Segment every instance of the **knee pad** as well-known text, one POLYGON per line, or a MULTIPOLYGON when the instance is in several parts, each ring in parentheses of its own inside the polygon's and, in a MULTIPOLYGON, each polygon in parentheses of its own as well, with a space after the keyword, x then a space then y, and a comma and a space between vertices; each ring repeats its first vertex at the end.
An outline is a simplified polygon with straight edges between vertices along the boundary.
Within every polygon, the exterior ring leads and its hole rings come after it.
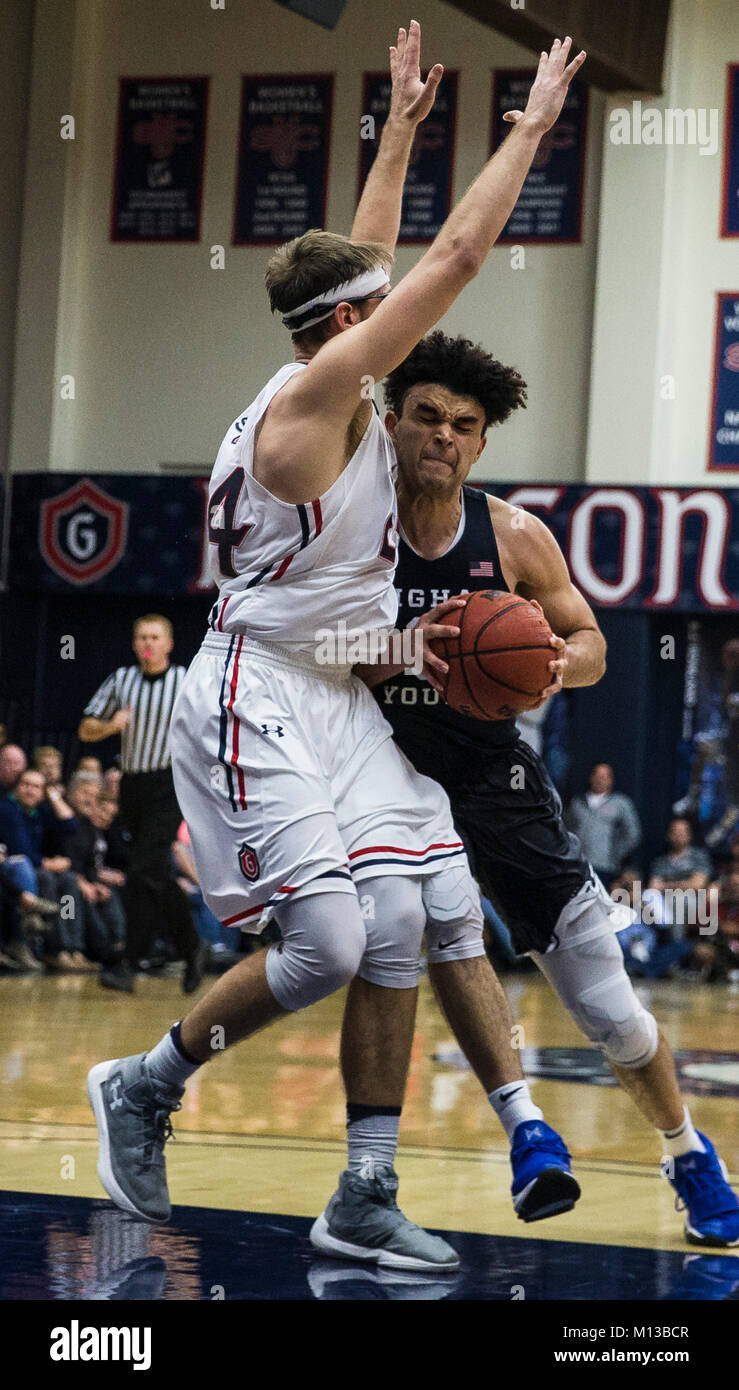
POLYGON ((366 946, 366 933, 356 894, 335 892, 312 894, 282 905, 276 915, 283 940, 268 949, 266 963, 267 983, 278 1004, 284 1009, 294 1012, 320 1000, 350 982, 357 972, 366 946))
POLYGON ((600 1047, 609 1061, 621 1067, 638 1069, 646 1065, 655 1055, 658 1044, 657 1020, 640 1004, 624 967, 623 953, 611 926, 599 935, 586 936, 583 929, 577 942, 571 942, 570 947, 548 952, 544 955, 534 953, 537 963, 554 988, 565 1007, 588 1039, 600 1047))
POLYGON ((483 928, 483 917, 478 890, 466 862, 448 866, 438 873, 422 879, 423 900, 427 918, 426 933, 428 960, 432 964, 484 955, 483 928))
POLYGON ((603 935, 613 936, 614 932, 622 929, 636 918, 634 911, 611 899, 601 880, 594 874, 593 879, 588 881, 563 908, 556 923, 549 951, 572 949, 587 941, 603 935))
POLYGON ((421 889, 421 879, 398 875, 364 880, 359 884, 359 904, 366 932, 367 945, 358 973, 362 979, 387 988, 406 989, 415 987, 419 979, 421 947, 426 918, 421 889))

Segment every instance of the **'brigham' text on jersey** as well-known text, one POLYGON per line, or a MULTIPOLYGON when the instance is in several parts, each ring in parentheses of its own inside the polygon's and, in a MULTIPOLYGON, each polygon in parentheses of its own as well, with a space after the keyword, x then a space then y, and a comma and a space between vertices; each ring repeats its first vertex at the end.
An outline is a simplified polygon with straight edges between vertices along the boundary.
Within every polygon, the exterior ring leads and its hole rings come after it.
MULTIPOLYGON (((490 722, 464 716, 451 709, 428 683, 407 670, 377 686, 374 692, 383 713, 392 726, 396 740, 420 772, 459 781, 474 764, 475 749, 506 746, 516 742, 519 734, 514 719, 490 722)), ((445 554, 431 561, 416 553, 401 530, 395 584, 399 605, 397 624, 402 629, 423 613, 453 596, 476 590, 508 590, 501 566, 486 493, 466 485, 462 491, 462 514, 457 534, 445 554)), ((453 617, 441 620, 453 623, 453 617)))

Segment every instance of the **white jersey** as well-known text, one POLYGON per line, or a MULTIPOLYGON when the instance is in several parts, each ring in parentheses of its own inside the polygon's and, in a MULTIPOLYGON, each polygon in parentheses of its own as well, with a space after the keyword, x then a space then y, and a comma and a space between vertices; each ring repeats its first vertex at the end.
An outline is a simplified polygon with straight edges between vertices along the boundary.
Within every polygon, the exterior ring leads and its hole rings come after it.
POLYGON ((291 504, 274 497, 253 475, 255 431, 275 395, 306 364, 292 363, 281 369, 229 429, 218 452, 209 487, 208 517, 212 575, 220 591, 208 622, 212 630, 277 644, 293 650, 315 652, 317 631, 343 623, 351 633, 393 628, 397 613, 397 597, 393 585, 397 551, 397 507, 394 483, 395 458, 391 440, 375 408, 362 440, 342 473, 323 495, 305 503, 291 504))

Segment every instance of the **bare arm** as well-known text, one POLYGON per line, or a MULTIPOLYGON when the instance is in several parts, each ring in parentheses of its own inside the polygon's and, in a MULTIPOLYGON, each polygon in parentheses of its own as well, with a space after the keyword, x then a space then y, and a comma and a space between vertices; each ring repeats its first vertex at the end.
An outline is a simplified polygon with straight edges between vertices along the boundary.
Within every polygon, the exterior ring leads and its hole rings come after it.
POLYGON ((55 816, 61 820, 66 820, 73 819, 75 815, 74 811, 65 800, 61 792, 53 788, 47 789, 46 798, 50 805, 55 816))
POLYGON ((347 323, 347 330, 332 337, 274 399, 261 439, 261 481, 280 496, 303 489, 306 497, 331 484, 344 465, 325 462, 344 442, 349 423, 366 398, 367 380, 378 381, 399 364, 429 329, 443 316, 469 281, 475 277, 512 212, 543 134, 554 124, 562 108, 570 81, 584 61, 584 52, 565 67, 570 39, 562 45, 556 39, 550 55, 543 54, 525 112, 455 209, 422 259, 365 321, 347 323))
POLYGON ((399 29, 397 47, 390 46, 390 60, 392 92, 389 114, 383 130, 377 155, 367 178, 351 231, 352 241, 379 241, 394 252, 400 225, 403 188, 416 128, 432 108, 437 88, 443 74, 443 66, 437 63, 431 70, 424 85, 420 76, 420 25, 413 19, 407 35, 404 28, 399 29))
POLYGON ((554 659, 550 664, 553 680, 546 694, 553 693, 563 685, 567 687, 592 685, 601 679, 605 671, 606 643, 591 608, 583 596, 572 583, 563 554, 549 528, 535 516, 519 511, 523 524, 515 529, 521 538, 520 551, 522 559, 515 591, 539 605, 555 635, 552 640, 554 659))
POLYGON ((130 718, 130 710, 118 710, 109 721, 89 716, 83 718, 78 729, 78 736, 81 741, 86 743, 100 741, 116 733, 120 733, 126 726, 130 718))
MULTIPOLYGON (((448 664, 433 653, 428 644, 431 639, 459 636, 459 627, 455 625, 455 612, 465 606, 465 599, 453 598, 445 601, 423 614, 411 628, 423 643, 423 656, 422 675, 438 692, 442 694, 442 679, 448 672, 448 664)), ((400 664, 374 664, 354 667, 354 673, 370 688, 401 674, 407 667, 400 664)))

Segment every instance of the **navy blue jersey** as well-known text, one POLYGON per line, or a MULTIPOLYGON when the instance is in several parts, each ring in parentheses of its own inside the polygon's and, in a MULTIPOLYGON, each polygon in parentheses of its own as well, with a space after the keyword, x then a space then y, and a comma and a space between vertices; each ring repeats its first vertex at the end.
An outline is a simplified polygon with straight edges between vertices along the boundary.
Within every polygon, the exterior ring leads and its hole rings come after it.
MULTIPOLYGON (((459 782, 469 774, 470 760, 478 752, 513 745, 519 736, 515 720, 485 721, 462 715, 451 709, 425 680, 404 672, 377 686, 374 692, 383 713, 392 726, 399 745, 419 771, 443 781, 459 782)), ((399 599, 397 626, 401 630, 415 618, 452 596, 474 590, 509 590, 502 573, 497 545, 485 491, 463 486, 464 516, 460 534, 445 555, 431 561, 423 558, 400 536, 395 584, 399 599)))

